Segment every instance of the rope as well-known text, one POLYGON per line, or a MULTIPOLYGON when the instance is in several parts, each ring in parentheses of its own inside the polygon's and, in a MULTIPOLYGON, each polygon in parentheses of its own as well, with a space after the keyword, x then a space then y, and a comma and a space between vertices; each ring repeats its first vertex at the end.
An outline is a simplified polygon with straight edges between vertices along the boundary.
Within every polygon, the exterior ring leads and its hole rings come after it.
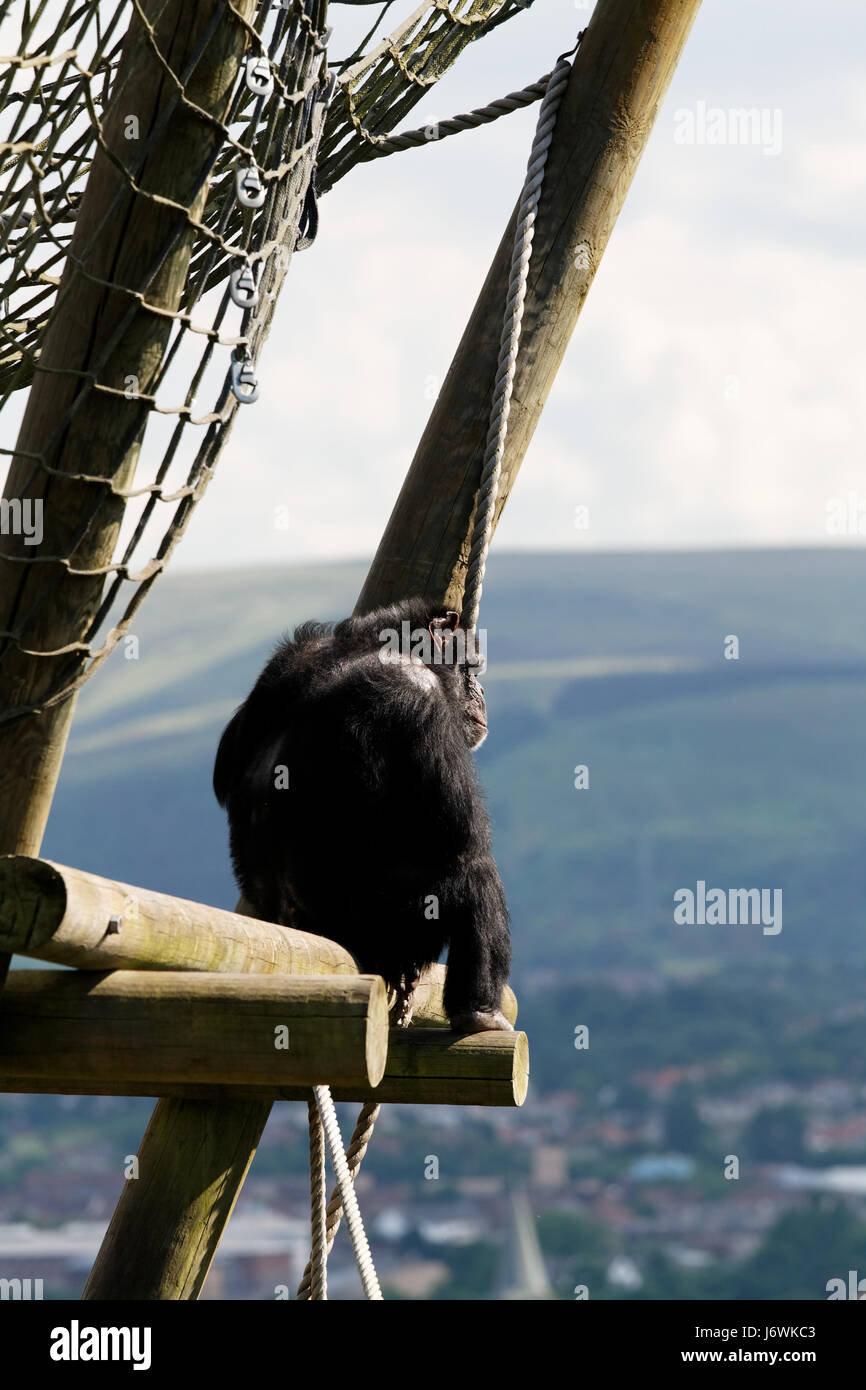
POLYGON ((393 136, 375 136, 359 123, 356 129, 371 146, 370 155, 378 157, 433 143, 466 130, 478 128, 514 111, 531 105, 544 98, 551 76, 549 72, 534 83, 519 91, 511 93, 487 105, 457 116, 393 136))
MULTIPOLYGON (((361 1110, 345 1158, 350 1179, 353 1184, 367 1148, 381 1107, 375 1103, 366 1103, 361 1110)), ((343 1203, 339 1184, 334 1190, 327 1205, 325 1216, 325 1233, 324 1260, 326 1260, 331 1250, 342 1219, 343 1203)), ((311 1300, 312 1290, 313 1258, 307 1265, 297 1291, 297 1300, 302 1301, 311 1300)), ((311 1114, 314 1110, 318 1120, 318 1107, 311 1102, 311 1114)))
MULTIPOLYGON (((337 1190, 332 1197, 325 1214, 325 1254, 315 1251, 316 1235, 321 1226, 320 1186, 315 1194, 313 1228, 314 1252, 298 1291, 298 1298, 315 1299, 315 1289, 324 1285, 324 1264, 338 1229, 342 1210, 345 1216, 354 1253, 366 1298, 371 1301, 382 1301, 382 1295, 366 1236, 354 1188, 354 1180, 380 1107, 364 1105, 350 1148, 354 1148, 359 1127, 365 1122, 366 1135, 352 1158, 344 1151, 334 1104, 328 1086, 313 1086, 315 1104, 337 1183, 337 1190), (306 1292, 308 1274, 310 1293, 306 1292)), ((314 1129, 311 1116, 311 1154, 313 1143, 314 1129)))
POLYGON ((488 552, 490 544, 516 366, 536 216, 558 109, 571 72, 571 61, 563 54, 552 71, 542 103, 520 202, 489 427, 475 512, 462 610, 462 626, 471 631, 476 627, 488 552))
POLYGON ((325 1148, 324 1131, 316 1102, 312 1098, 308 1103, 310 1146, 310 1177, 312 1237, 311 1246, 311 1257, 309 1266, 311 1287, 309 1295, 310 1300, 327 1300, 326 1209, 327 1192, 325 1169, 325 1148))

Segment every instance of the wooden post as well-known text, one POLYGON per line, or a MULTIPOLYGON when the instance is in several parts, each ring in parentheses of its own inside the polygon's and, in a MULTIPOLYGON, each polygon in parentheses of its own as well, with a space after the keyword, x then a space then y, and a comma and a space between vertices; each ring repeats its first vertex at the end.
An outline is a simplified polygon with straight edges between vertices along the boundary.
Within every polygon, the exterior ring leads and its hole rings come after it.
MULTIPOLYGON (((501 513, 603 251, 696 14, 701 0, 599 0, 588 26, 557 121, 537 224, 510 428, 497 511, 501 513)), ((459 607, 503 314, 514 222, 512 217, 414 460, 357 605, 359 612, 419 591, 459 607)), ((85 1292, 86 1298, 129 1297, 179 1298, 197 1296, 267 1115, 268 1102, 236 1109, 216 1103, 198 1111, 191 1127, 183 1102, 161 1101, 139 1152, 166 1206, 160 1216, 161 1243, 151 1239, 146 1189, 128 1183, 85 1292), (231 1175, 232 1199, 204 1214, 196 1196, 203 1172, 179 1164, 172 1144, 187 1150, 197 1142, 214 1155, 214 1167, 231 1175), (128 1254, 144 1238, 147 1256, 128 1254), (148 1294, 130 1292, 145 1286, 148 1294)))
POLYGON ((159 1096, 165 1083, 178 1087, 185 1094, 198 1083, 232 1086, 309 1086, 334 1082, 349 1086, 376 1087, 383 1076, 388 1048, 388 1010, 384 982, 376 975, 318 976, 241 975, 187 972, 115 971, 103 975, 74 971, 14 971, 7 985, 0 1020, 0 1068, 24 1078, 98 1083, 107 1077, 121 1089, 129 1082, 148 1082, 159 1096))
MULTIPOLYGON (((698 10, 701 0, 599 0, 583 37, 558 114, 535 230, 520 344, 495 521, 505 505, 698 10)), ((516 222, 515 207, 424 433, 359 598, 358 613, 418 592, 460 610, 474 507, 488 428, 516 222)))
MULTIPOLYGON (((153 388, 183 290, 193 242, 189 218, 198 219, 204 208, 212 161, 223 140, 219 126, 193 109, 193 105, 220 121, 225 116, 248 35, 224 0, 141 0, 142 18, 133 10, 102 131, 105 148, 97 150, 79 210, 55 307, 45 335, 3 496, 41 507, 43 535, 39 545, 28 545, 24 536, 6 536, 0 566, 0 632, 13 632, 17 640, 0 639, 0 714, 39 704, 58 683, 76 676, 82 663, 77 651, 52 658, 28 653, 57 650, 84 640, 104 589, 105 575, 97 572, 112 560, 125 502, 111 490, 131 485, 148 411, 144 398, 153 388), (154 52, 154 42, 174 73, 186 76, 186 105, 154 52), (139 154, 156 128, 153 144, 143 161, 139 154), (143 192, 134 191, 125 169, 129 167, 143 192)), ((0 727, 0 853, 39 853, 75 702, 69 698, 42 713, 0 727)), ((255 0, 233 0, 235 13, 251 19, 255 0)))
POLYGON ((83 1300, 172 1300, 197 1298, 252 1160, 271 1108, 271 1100, 202 1101, 185 1099, 158 1103, 139 1147, 138 1180, 127 1181, 82 1295, 83 1300))

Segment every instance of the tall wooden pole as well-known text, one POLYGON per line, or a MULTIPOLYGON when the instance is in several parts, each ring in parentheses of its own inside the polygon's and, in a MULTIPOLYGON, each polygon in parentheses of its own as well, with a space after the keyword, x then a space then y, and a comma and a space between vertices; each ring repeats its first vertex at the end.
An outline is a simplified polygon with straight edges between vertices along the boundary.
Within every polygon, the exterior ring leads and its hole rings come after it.
MULTIPOLYGON (((701 0, 599 0, 582 40, 559 112, 535 229, 521 339, 495 518, 499 519, 517 475, 698 10, 701 0)), ((515 207, 421 440, 359 598, 356 611, 363 612, 411 594, 423 593, 460 611, 474 505, 488 428, 516 222, 515 207)))
MULTIPOLYGON (((502 510, 540 413, 696 14, 701 0, 599 0, 580 48, 570 85, 559 111, 537 223, 505 467, 497 514, 502 510)), ((139 1152, 140 1169, 148 1173, 148 1186, 128 1182, 85 1292, 87 1299, 195 1298, 200 1291, 268 1114, 268 1102, 239 1105, 164 1101, 159 1103, 139 1152), (131 1269, 128 1253, 147 1235, 146 1262, 131 1269), (200 1195, 207 1182, 219 1199, 209 1205, 200 1195)), ((416 591, 446 598, 458 607, 502 321, 513 230, 511 218, 358 602, 361 611, 416 591)))
MULTIPOLYGON (((179 308, 193 244, 189 218, 199 220, 205 204, 212 161, 224 138, 218 126, 192 108, 224 119, 248 36, 237 15, 251 19, 256 0, 233 0, 234 15, 224 0, 142 0, 141 16, 133 12, 93 165, 82 199, 56 304, 45 335, 3 496, 41 508, 43 534, 37 546, 20 536, 4 536, 0 570, 0 634, 0 663, 0 715, 34 706, 82 669, 78 652, 41 656, 83 641, 100 601, 106 576, 97 572, 112 560, 125 503, 111 489, 128 487, 134 475, 148 411, 144 398, 153 387, 171 330, 171 314, 179 308), (154 49, 176 75, 186 75, 186 105, 154 49)), ((0 853, 39 854, 75 702, 71 696, 46 710, 0 726, 0 853)))
MULTIPOLYGON (((92 573, 111 562, 125 506, 106 484, 65 475, 111 479, 115 487, 128 487, 134 475, 147 414, 145 403, 124 394, 132 377, 141 397, 154 385, 185 284, 193 242, 189 218, 199 220, 205 204, 212 161, 224 138, 216 122, 224 120, 248 38, 243 22, 253 18, 256 0, 142 0, 139 13, 133 12, 96 155, 79 210, 55 310, 46 331, 4 495, 42 507, 43 535, 39 546, 28 546, 23 537, 6 536, 0 568, 0 631, 16 636, 0 640, 0 714, 39 704, 57 684, 80 671, 80 657, 30 655, 83 641, 104 589, 104 575, 92 573), (186 103, 181 103, 172 73, 185 79, 186 103), (132 170, 141 193, 134 191, 124 169, 132 170), (109 392, 91 387, 88 372, 109 392)), ((76 700, 72 698, 0 729, 0 853, 39 854, 76 700)), ((201 1176, 199 1202, 227 1218, 237 1190, 261 1130, 248 1105, 236 1138, 244 1157, 215 1160, 225 1176, 216 1189, 210 1184, 214 1145, 176 1151, 186 1179, 201 1176)), ((8 955, 0 956, 0 988, 8 967, 8 955)), ((203 1214, 196 1239, 204 1242, 207 1219, 203 1214)))

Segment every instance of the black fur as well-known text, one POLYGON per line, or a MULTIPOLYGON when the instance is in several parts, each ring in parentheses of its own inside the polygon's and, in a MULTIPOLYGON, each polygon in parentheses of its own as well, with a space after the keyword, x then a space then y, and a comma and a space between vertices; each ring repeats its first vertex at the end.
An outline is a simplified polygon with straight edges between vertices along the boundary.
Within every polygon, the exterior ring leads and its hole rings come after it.
POLYGON ((214 789, 229 818, 232 859, 240 888, 262 917, 335 939, 353 953, 364 971, 381 974, 392 987, 410 982, 449 945, 445 1006, 456 1027, 509 1027, 498 1012, 510 962, 508 915, 500 878, 491 854, 489 826, 470 749, 483 739, 484 701, 469 661, 414 668, 381 659, 383 629, 424 629, 444 611, 418 598, 331 626, 307 623, 281 643, 222 736, 215 764, 214 789), (275 787, 279 766, 288 768, 289 789, 275 787), (438 900, 438 920, 424 915, 432 896, 438 900))

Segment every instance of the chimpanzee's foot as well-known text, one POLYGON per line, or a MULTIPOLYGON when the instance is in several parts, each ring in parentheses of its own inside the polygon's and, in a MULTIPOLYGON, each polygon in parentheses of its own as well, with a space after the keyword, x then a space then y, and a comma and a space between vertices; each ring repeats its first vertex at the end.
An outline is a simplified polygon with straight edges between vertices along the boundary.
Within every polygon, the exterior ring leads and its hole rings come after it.
POLYGON ((389 1002, 391 1026, 405 1028, 409 1026, 414 1012, 414 992, 418 977, 408 980, 404 975, 399 985, 394 987, 389 1002))
POLYGON ((513 1026, 505 1017, 499 1009, 489 1011, 473 1011, 455 1015, 450 1020, 452 1030, 459 1033, 468 1034, 489 1031, 514 1031, 513 1026))

